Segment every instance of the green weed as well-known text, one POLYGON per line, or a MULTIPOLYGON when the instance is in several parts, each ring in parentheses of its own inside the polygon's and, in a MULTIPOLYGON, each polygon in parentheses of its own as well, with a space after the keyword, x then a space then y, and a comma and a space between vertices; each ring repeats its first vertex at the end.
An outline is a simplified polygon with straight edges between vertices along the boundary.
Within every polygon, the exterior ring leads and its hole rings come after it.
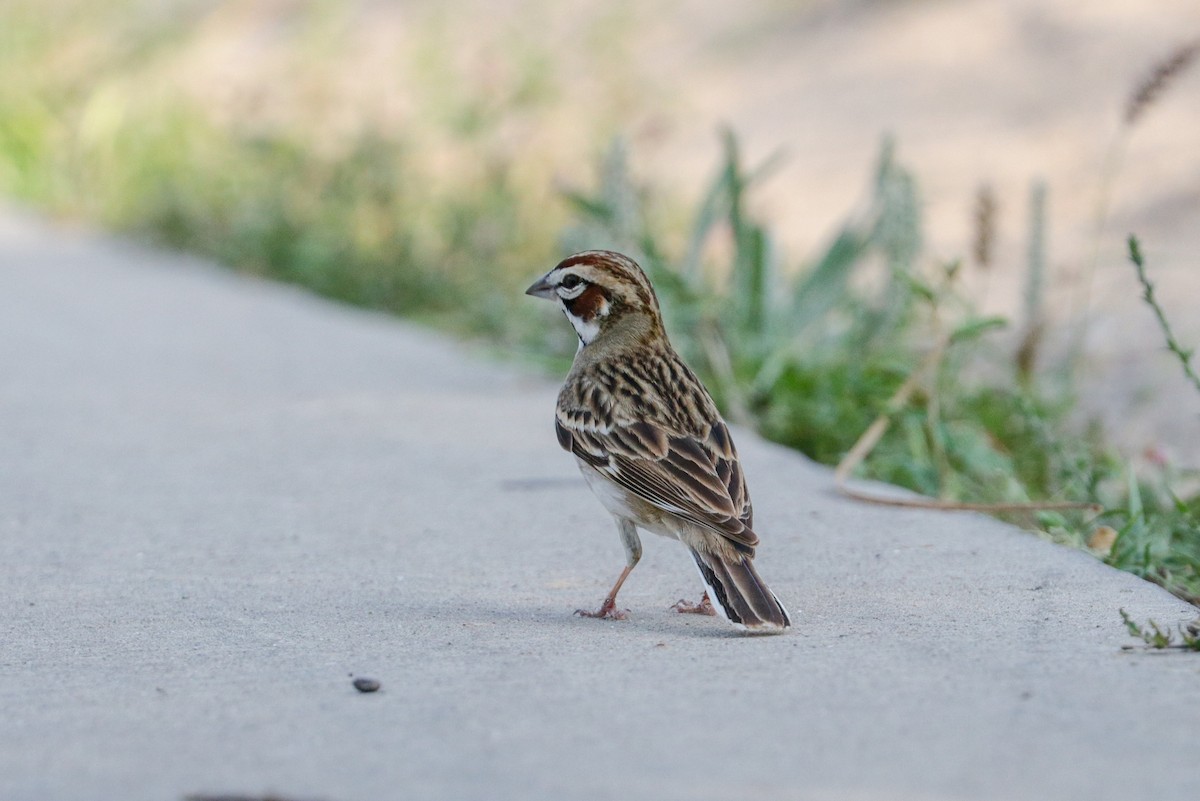
MULTIPOLYGON (((338 300, 413 316, 451 329, 501 342, 524 341, 534 334, 518 310, 521 283, 552 247, 556 230, 563 224, 562 207, 536 168, 486 144, 489 132, 545 99, 535 63, 520 68, 514 91, 498 93, 447 79, 447 92, 429 84, 423 127, 364 123, 333 138, 321 124, 224 118, 157 77, 160 55, 191 34, 187 12, 121 14, 138 3, 94 4, 62 0, 43 12, 35 3, 18 2, 7 12, 0 50, 0 192, 64 216, 80 218, 214 258, 241 270, 303 285, 338 300), (427 141, 445 142, 444 164, 432 165, 427 141), (100 37, 87 28, 91 22, 107 33, 100 37)), ((282 26, 300 60, 336 59, 323 29, 336 26, 319 5, 294 10, 298 18, 282 26)))
MULTIPOLYGON (((1176 642, 1176 633, 1168 628, 1164 628, 1151 619, 1144 625, 1135 622, 1124 609, 1120 609, 1120 615, 1130 635, 1143 641, 1146 648, 1155 650, 1176 649, 1200 652, 1200 620, 1184 625, 1179 625, 1177 631, 1180 639, 1176 642)), ((1134 646, 1125 646, 1125 650, 1131 650, 1134 646)))

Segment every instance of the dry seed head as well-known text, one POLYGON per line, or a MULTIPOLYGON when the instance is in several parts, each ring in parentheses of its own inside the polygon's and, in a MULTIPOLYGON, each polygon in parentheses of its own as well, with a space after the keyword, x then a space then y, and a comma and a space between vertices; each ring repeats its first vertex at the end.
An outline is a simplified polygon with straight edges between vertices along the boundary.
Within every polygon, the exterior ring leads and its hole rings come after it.
POLYGON ((1037 366, 1037 359, 1042 344, 1045 325, 1039 320, 1030 323, 1023 334, 1014 357, 1018 375, 1021 380, 1026 381, 1032 377, 1037 366))
POLYGON ((976 264, 985 270, 991 268, 995 233, 997 206, 993 189, 985 184, 980 186, 977 193, 974 214, 974 231, 973 254, 976 264))
POLYGON ((1124 118, 1125 125, 1134 125, 1157 99, 1160 94, 1200 56, 1200 39, 1196 39, 1176 48, 1170 55, 1157 65, 1139 85, 1127 103, 1124 118))

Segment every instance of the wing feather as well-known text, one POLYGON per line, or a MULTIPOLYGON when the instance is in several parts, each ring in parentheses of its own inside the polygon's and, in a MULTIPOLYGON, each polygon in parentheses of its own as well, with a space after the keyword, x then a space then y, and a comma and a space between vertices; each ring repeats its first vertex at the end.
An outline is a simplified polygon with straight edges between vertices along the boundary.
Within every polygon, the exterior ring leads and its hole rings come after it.
MULTIPOLYGON (((580 409, 560 409, 556 427, 560 444, 587 463, 603 472, 619 485, 656 507, 720 534, 740 547, 753 548, 759 541, 752 529, 752 510, 737 456, 726 426, 718 416, 700 435, 673 430, 663 421, 635 420, 612 421, 607 425, 596 425, 594 414, 586 425, 580 409)), ((594 402, 597 389, 593 386, 589 400, 594 402)))

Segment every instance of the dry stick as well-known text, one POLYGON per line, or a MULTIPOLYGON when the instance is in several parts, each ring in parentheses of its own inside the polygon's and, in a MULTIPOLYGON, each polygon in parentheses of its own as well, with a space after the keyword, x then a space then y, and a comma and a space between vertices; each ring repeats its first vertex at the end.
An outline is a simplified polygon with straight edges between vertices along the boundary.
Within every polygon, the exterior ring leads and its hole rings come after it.
POLYGON ((872 423, 837 466, 834 474, 836 490, 845 497, 872 504, 895 507, 961 511, 1002 512, 1081 509, 1096 512, 1102 511, 1102 507, 1096 504, 1073 502, 1005 503, 976 503, 921 499, 905 499, 884 497, 847 487, 846 482, 852 472, 872 451, 890 425, 892 414, 907 402, 925 374, 939 363, 949 343, 949 337, 941 336, 931 351, 887 402, 885 410, 872 423))
MULTIPOLYGON (((912 372, 901 386, 888 401, 883 412, 871 424, 836 467, 834 475, 836 488, 842 494, 855 499, 874 503, 877 497, 864 494, 845 485, 851 472, 865 459, 878 443, 890 425, 892 413, 906 402, 918 385, 923 374, 939 360, 946 345, 946 338, 942 337, 920 365, 912 372)), ((901 501, 897 500, 896 505, 908 505, 915 502, 910 500, 901 501)), ((886 504, 891 505, 892 501, 888 500, 886 504)))

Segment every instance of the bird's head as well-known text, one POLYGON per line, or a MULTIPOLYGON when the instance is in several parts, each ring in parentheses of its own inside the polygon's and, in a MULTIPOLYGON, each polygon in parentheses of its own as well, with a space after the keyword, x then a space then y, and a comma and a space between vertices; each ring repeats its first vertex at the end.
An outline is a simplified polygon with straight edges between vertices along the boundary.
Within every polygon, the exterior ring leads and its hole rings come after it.
POLYGON ((660 310, 656 295, 646 275, 635 261, 619 253, 602 250, 580 252, 566 258, 526 290, 526 294, 557 302, 574 328, 583 348, 612 330, 623 329, 641 336, 663 336, 660 310))

